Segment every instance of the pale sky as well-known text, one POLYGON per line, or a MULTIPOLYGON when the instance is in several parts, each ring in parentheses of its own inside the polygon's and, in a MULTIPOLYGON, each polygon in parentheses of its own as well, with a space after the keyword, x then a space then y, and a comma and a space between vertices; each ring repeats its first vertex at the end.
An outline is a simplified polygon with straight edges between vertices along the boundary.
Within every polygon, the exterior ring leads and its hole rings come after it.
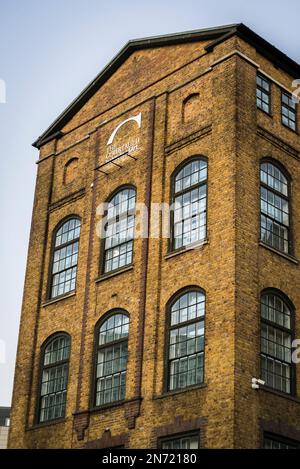
POLYGON ((300 0, 254 0, 246 2, 241 0, 139 0, 0 0, 0 203, 2 226, 0 248, 1 267, 0 272, 1 305, 0 314, 0 406, 10 405, 25 267, 36 171, 38 151, 30 145, 98 73, 129 39, 242 22, 269 41, 299 63, 300 59, 299 32, 300 0), (3 93, 3 82, 6 86, 6 103, 1 103, 1 88, 3 93))

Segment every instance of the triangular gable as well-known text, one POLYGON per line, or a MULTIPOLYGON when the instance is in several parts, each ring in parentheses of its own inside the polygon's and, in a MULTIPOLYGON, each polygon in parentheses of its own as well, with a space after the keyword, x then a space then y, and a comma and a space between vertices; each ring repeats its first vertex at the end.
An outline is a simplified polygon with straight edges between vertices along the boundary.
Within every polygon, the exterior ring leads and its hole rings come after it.
POLYGON ((102 71, 97 76, 80 94, 58 117, 49 127, 32 145, 38 148, 51 139, 61 135, 61 130, 100 88, 124 63, 135 51, 150 49, 179 44, 190 43, 200 41, 211 41, 205 48, 207 52, 212 51, 215 46, 233 35, 237 35, 253 46, 263 55, 292 76, 296 78, 300 76, 300 65, 295 62, 269 43, 241 23, 242 24, 234 24, 218 27, 160 36, 146 38, 129 41, 102 71))

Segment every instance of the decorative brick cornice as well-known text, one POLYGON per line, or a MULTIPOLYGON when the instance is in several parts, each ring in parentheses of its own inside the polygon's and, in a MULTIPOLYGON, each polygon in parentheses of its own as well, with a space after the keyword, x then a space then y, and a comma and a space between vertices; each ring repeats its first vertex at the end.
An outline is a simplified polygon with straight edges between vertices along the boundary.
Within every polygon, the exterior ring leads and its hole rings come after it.
POLYGON ((85 188, 83 188, 53 203, 49 206, 49 211, 52 211, 62 207, 64 205, 68 203, 74 202, 76 200, 84 196, 86 192, 85 188))
POLYGON ((212 125, 208 125, 187 136, 177 141, 170 144, 165 147, 165 153, 168 154, 173 152, 201 138, 202 138, 211 133, 212 129, 212 125))
POLYGON ((260 136, 274 145, 287 153, 292 156, 298 159, 299 159, 300 155, 299 150, 289 144, 272 133, 268 131, 262 127, 258 126, 257 131, 258 135, 260 136))

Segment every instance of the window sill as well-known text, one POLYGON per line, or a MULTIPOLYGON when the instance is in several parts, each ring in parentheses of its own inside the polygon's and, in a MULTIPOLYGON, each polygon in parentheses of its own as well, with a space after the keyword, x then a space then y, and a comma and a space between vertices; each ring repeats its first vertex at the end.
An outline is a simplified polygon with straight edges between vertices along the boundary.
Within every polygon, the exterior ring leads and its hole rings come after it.
POLYGON ((179 389, 179 390, 165 392, 160 395, 157 395, 153 397, 153 400, 158 400, 166 398, 175 396, 181 394, 182 394, 196 390, 202 389, 207 387, 207 384, 203 383, 198 385, 188 387, 183 389, 179 389))
POLYGON ((282 122, 281 121, 282 126, 291 132, 296 135, 300 135, 299 134, 297 130, 296 128, 295 130, 290 127, 282 122))
POLYGON ((290 400, 299 404, 300 404, 300 399, 297 397, 291 394, 289 394, 276 390, 266 386, 260 386, 259 390, 261 390, 265 392, 270 393, 279 397, 281 397, 290 400))
POLYGON ((63 423, 65 423, 67 419, 64 417, 65 418, 54 419, 50 421, 38 423, 35 424, 30 427, 26 428, 26 431, 30 431, 35 430, 46 427, 63 423))
POLYGON ((263 114, 273 119, 273 114, 270 112, 268 112, 264 110, 257 106, 257 109, 262 112, 263 112, 263 114))
POLYGON ((104 412, 104 411, 112 409, 116 407, 120 407, 125 405, 131 403, 131 402, 142 401, 142 397, 137 397, 139 398, 125 399, 118 401, 113 402, 99 406, 93 406, 84 411, 74 412, 74 416, 87 413, 91 414, 104 412))
POLYGON ((206 245, 210 243, 209 242, 208 239, 206 239, 202 241, 201 242, 190 245, 186 247, 171 251, 164 256, 164 257, 166 260, 168 259, 187 252, 196 250, 201 249, 206 245))
POLYGON ((108 273, 103 274, 98 278, 95 280, 97 284, 98 283, 112 277, 116 276, 125 272, 133 270, 134 267, 133 264, 131 264, 127 266, 126 267, 115 270, 108 273))
POLYGON ((268 245, 262 241, 259 241, 259 245, 264 248, 288 260, 297 265, 298 265, 298 260, 293 256, 289 254, 285 253, 282 252, 268 245))
POLYGON ((41 305, 43 306, 41 307, 45 307, 52 304, 60 301, 63 300, 67 299, 76 295, 76 291, 69 293, 52 299, 47 301, 41 305))
POLYGON ((125 399, 123 400, 110 403, 95 407, 90 408, 88 412, 90 413, 94 413, 103 412, 107 410, 113 409, 113 408, 122 406, 127 402, 125 399))

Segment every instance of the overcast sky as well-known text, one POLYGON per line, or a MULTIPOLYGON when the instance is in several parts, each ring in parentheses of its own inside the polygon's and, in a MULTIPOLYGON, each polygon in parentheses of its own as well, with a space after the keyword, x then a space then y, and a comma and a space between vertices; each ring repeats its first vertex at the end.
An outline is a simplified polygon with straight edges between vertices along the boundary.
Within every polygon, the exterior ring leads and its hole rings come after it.
POLYGON ((0 277, 1 298, 0 321, 0 405, 10 405, 21 303, 36 170, 37 150, 30 145, 84 87, 88 84, 129 39, 209 27, 238 22, 244 23, 295 60, 300 62, 299 32, 300 0, 254 0, 246 2, 241 0, 109 0, 0 0, 0 99, 2 79, 6 85, 6 103, 0 103, 0 196, 2 228, 0 235, 0 258, 1 262, 0 277))

